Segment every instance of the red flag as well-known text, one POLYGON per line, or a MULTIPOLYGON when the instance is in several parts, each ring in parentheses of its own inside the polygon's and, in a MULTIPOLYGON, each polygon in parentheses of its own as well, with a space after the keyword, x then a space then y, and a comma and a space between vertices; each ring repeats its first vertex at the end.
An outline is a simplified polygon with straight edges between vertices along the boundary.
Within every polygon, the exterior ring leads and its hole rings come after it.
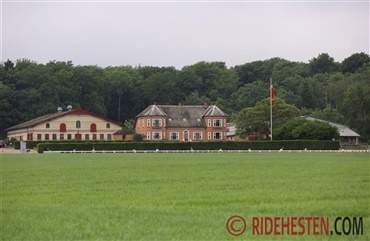
POLYGON ((275 90, 271 84, 270 91, 270 98, 273 105, 274 102, 275 94, 275 90))

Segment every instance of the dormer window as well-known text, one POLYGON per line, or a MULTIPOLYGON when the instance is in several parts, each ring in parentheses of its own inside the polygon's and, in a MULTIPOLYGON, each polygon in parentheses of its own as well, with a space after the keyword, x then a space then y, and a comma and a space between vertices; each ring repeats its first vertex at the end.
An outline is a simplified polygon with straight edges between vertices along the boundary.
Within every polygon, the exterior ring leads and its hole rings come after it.
POLYGON ((183 120, 184 121, 186 121, 185 117, 183 120))

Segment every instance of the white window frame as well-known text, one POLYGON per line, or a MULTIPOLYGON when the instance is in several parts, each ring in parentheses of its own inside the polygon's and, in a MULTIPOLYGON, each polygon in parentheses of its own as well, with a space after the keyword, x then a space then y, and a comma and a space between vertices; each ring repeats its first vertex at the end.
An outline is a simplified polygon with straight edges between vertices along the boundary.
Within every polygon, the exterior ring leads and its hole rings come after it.
POLYGON ((152 135, 152 140, 162 140, 162 132, 153 132, 152 135), (158 133, 159 134, 159 138, 155 138, 155 137, 158 133))
POLYGON ((152 127, 157 127, 158 128, 162 127, 162 119, 152 119, 152 127), (158 121, 159 125, 155 125, 155 122, 158 121))
POLYGON ((211 119, 208 119, 208 127, 211 127, 211 119))
POLYGON ((179 132, 170 132, 170 140, 179 140, 179 132), (176 139, 174 139, 172 138, 172 134, 176 134, 176 139))
POLYGON ((150 132, 147 132, 147 140, 150 140, 150 132))
POLYGON ((194 132, 193 135, 193 140, 202 140, 202 132, 194 132), (196 134, 199 134, 200 136, 201 137, 197 139, 196 136, 196 134))
POLYGON ((150 127, 150 119, 147 119, 147 127, 150 127))
POLYGON ((208 140, 211 140, 211 132, 208 132, 208 140))
POLYGON ((223 121, 222 123, 222 119, 213 119, 213 127, 222 127, 223 121), (217 120, 219 123, 219 125, 216 125, 217 120))
POLYGON ((213 132, 213 139, 216 140, 222 140, 222 134, 224 133, 220 132, 213 132), (216 134, 218 133, 220 138, 216 139, 216 134))

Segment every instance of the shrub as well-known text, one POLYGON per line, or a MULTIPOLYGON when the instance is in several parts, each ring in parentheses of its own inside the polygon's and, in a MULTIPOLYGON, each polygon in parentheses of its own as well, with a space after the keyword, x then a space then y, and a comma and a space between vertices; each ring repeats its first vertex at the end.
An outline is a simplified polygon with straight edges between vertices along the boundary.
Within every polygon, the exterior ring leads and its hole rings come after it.
POLYGON ((142 134, 136 133, 133 135, 133 141, 136 142, 142 142, 144 138, 142 134))
POLYGON ((48 150, 57 151, 70 151, 74 150, 78 151, 105 150, 155 150, 157 149, 162 150, 216 150, 222 149, 223 150, 278 150, 282 148, 286 150, 303 150, 307 148, 309 150, 338 150, 340 146, 338 141, 317 141, 305 140, 303 141, 252 141, 248 142, 242 141, 220 141, 186 142, 174 141, 170 142, 166 141, 131 142, 115 142, 111 141, 99 142, 84 141, 64 143, 60 142, 39 143, 37 146, 39 154, 48 150))

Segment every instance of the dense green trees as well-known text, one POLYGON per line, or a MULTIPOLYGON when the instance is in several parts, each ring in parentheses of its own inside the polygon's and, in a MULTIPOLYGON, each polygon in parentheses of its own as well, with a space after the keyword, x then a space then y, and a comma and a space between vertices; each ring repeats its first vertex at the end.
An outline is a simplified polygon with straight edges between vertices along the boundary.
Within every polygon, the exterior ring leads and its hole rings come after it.
MULTIPOLYGON (((256 104, 269 96, 269 81, 272 77, 277 96, 286 104, 295 105, 304 115, 311 115, 331 121, 347 124, 365 138, 370 138, 369 114, 370 88, 370 57, 364 53, 355 53, 339 63, 327 54, 323 53, 311 59, 308 63, 294 62, 279 58, 251 62, 227 68, 225 62, 201 62, 178 69, 171 67, 137 66, 119 66, 102 68, 98 66, 75 66, 70 62, 52 61, 43 65, 24 58, 14 61, 8 60, 0 64, 0 139, 5 136, 4 129, 24 121, 49 113, 55 112, 58 106, 65 108, 70 104, 75 107, 80 107, 120 122, 131 120, 146 107, 154 102, 161 104, 176 104, 180 102, 187 104, 217 104, 229 114, 229 121, 237 121, 239 116, 246 112, 245 108, 252 107, 251 113, 256 104)), ((265 127, 261 127, 264 133, 268 133, 265 127)))
POLYGON ((337 139, 339 135, 337 128, 325 122, 307 120, 302 118, 296 118, 287 122, 274 131, 274 138, 278 140, 291 140, 295 139, 302 140, 306 139, 309 140, 328 140, 337 139))
MULTIPOLYGON (((266 98, 261 101, 257 103, 255 107, 248 107, 240 111, 236 122, 239 129, 242 133, 244 132, 248 135, 253 133, 257 133, 261 134, 270 135, 271 131, 270 124, 270 98, 266 98)), ((300 115, 299 109, 293 105, 289 105, 283 100, 279 98, 275 98, 274 103, 272 110, 272 115, 273 129, 278 127, 290 120, 300 115)))

